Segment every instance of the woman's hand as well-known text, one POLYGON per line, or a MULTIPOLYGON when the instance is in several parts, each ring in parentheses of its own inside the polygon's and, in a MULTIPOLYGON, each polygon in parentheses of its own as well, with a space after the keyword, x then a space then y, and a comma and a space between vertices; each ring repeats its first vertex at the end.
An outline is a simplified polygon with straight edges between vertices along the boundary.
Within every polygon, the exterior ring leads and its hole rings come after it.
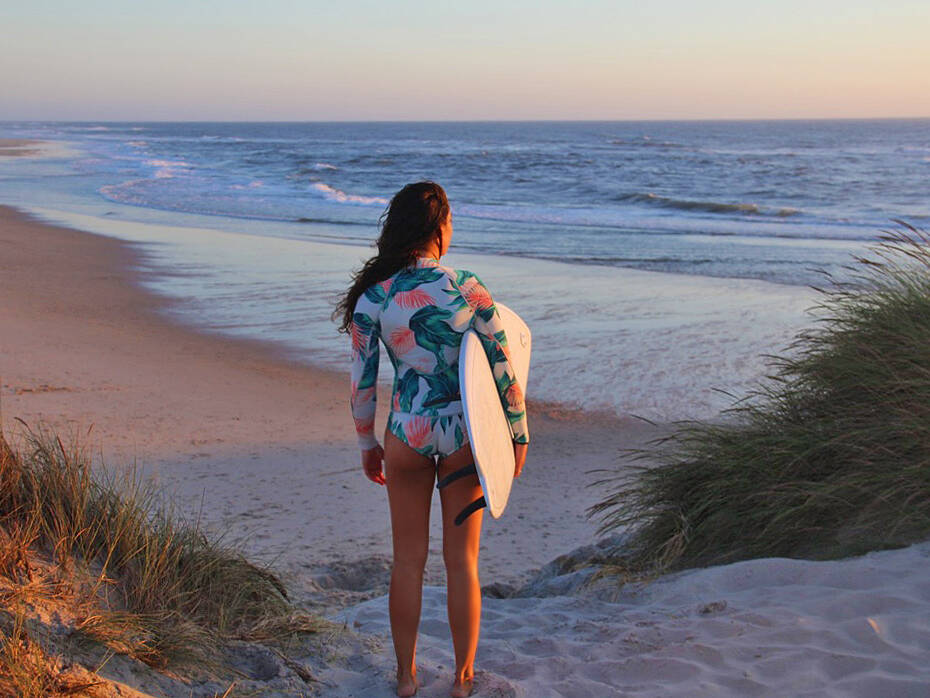
POLYGON ((528 448, 528 444, 513 443, 515 462, 514 478, 519 478, 525 462, 528 448))
POLYGON ((362 464, 366 477, 377 484, 385 485, 385 479, 383 471, 383 460, 384 452, 382 447, 379 445, 374 448, 362 451, 362 464))

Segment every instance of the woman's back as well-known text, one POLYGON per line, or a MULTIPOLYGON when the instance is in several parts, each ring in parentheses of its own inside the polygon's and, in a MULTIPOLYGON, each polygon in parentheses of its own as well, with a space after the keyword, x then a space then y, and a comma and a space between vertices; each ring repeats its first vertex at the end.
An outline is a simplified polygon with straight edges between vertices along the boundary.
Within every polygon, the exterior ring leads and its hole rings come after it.
POLYGON ((378 364, 378 337, 384 342, 395 369, 391 411, 399 420, 405 416, 438 417, 462 414, 458 373, 458 356, 463 333, 473 327, 482 338, 490 363, 501 383, 502 399, 518 437, 525 432, 524 406, 509 360, 504 334, 490 294, 477 276, 468 271, 452 269, 431 258, 420 257, 414 265, 402 269, 384 281, 369 287, 359 299, 353 318, 353 347, 356 358, 353 376, 353 408, 360 434, 366 436, 374 414, 374 394, 378 364))

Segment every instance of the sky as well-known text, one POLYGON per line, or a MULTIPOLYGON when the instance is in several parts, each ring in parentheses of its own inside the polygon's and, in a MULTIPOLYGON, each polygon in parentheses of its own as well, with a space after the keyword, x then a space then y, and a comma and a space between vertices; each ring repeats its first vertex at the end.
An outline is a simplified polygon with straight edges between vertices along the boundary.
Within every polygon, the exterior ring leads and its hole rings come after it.
POLYGON ((416 120, 849 118, 930 117, 930 0, 473 0, 417 2, 413 0, 161 0, 155 3, 120 0, 0 0, 0 120, 416 120))

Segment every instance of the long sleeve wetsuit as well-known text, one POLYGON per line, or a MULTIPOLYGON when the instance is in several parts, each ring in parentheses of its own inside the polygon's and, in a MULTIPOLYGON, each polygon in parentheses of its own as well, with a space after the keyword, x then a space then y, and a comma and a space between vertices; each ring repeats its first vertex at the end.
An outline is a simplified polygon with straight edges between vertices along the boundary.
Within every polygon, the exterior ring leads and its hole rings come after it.
POLYGON ((351 408, 361 448, 366 450, 379 445, 374 433, 377 377, 379 362, 379 340, 384 343, 395 370, 388 427, 393 434, 422 454, 445 456, 461 448, 467 441, 459 387, 458 356, 463 333, 471 327, 477 332, 488 357, 515 443, 529 443, 524 398, 510 361, 505 332, 490 293, 474 273, 442 266, 436 259, 422 257, 384 281, 369 287, 360 297, 354 310, 352 328, 351 408))

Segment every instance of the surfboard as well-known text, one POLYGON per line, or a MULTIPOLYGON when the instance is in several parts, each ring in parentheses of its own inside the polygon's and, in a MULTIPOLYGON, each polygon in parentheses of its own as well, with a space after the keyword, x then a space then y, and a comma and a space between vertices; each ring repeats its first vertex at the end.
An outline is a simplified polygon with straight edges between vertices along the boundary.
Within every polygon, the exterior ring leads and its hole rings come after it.
MULTIPOLYGON (((489 512, 495 518, 500 517, 506 507, 512 485, 515 466, 511 428, 500 399, 495 380, 479 336, 474 330, 467 330, 463 337, 459 358, 459 375, 464 415, 477 471, 489 512)), ((518 382, 525 396, 529 370, 531 350, 531 332, 525 323, 513 310, 497 302, 496 307, 501 318, 514 371, 518 382)))

